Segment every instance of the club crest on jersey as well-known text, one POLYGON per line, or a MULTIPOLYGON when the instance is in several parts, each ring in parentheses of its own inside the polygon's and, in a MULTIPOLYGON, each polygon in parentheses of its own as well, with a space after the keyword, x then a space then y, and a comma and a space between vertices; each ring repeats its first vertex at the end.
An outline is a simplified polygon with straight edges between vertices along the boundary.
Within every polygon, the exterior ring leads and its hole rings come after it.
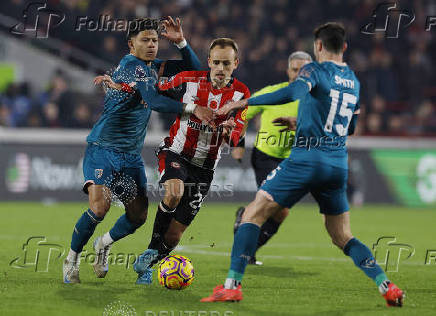
POLYGON ((177 162, 171 162, 171 167, 178 169, 180 168, 180 164, 177 162))
POLYGON ((95 169, 95 177, 98 179, 102 177, 103 173, 103 169, 95 169))
POLYGON ((222 94, 214 95, 213 93, 209 92, 208 101, 208 108, 209 108, 214 111, 217 111, 221 102, 222 94))

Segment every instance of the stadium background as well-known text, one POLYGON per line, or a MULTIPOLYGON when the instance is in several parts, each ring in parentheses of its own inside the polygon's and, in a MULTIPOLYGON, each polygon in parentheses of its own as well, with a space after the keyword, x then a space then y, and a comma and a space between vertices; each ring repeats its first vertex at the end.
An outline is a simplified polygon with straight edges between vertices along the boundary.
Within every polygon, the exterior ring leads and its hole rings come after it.
MULTIPOLYGON (((361 81, 361 107, 363 112, 358 125, 358 135, 350 140, 350 164, 355 191, 352 199, 354 203, 387 203, 434 207, 436 203, 436 78, 434 70, 436 51, 435 31, 425 32, 426 16, 436 16, 436 3, 432 1, 399 1, 399 8, 415 13, 416 19, 408 28, 400 28, 399 38, 386 38, 386 33, 362 34, 361 27, 370 22, 378 1, 335 1, 232 1, 228 0, 214 1, 187 0, 167 1, 85 1, 47 1, 48 7, 66 14, 65 22, 50 31, 48 38, 35 38, 31 31, 22 36, 10 34, 11 26, 24 21, 23 11, 31 1, 13 0, 0 3, 0 163, 0 200, 28 200, 52 202, 60 200, 81 201, 87 200, 80 190, 82 180, 81 163, 87 132, 102 111, 103 90, 92 85, 92 76, 105 72, 114 67, 127 50, 124 32, 74 30, 80 15, 97 21, 101 15, 110 15, 112 19, 132 19, 138 16, 178 16, 182 19, 184 34, 205 66, 208 44, 213 38, 225 36, 234 38, 240 46, 240 65, 235 75, 254 92, 265 85, 287 81, 285 70, 289 53, 296 50, 304 50, 312 53, 312 26, 332 19, 343 22, 348 32, 349 49, 345 57, 361 81)), ((209 200, 250 200, 255 190, 254 178, 247 154, 241 166, 225 154, 216 173, 215 184, 216 194, 210 194, 209 200)), ((154 113, 143 152, 151 189, 155 189, 156 177, 154 149, 167 131, 174 116, 154 113)), ((160 40, 159 58, 178 58, 177 50, 165 40, 160 40)), ((255 124, 250 124, 248 144, 253 144, 255 124)), ((39 23, 42 30, 48 18, 41 14, 39 23)), ((157 194, 151 194, 152 199, 158 200, 157 194)), ((29 18, 36 12, 27 12, 29 18)))
MULTIPOLYGON (((432 0, 398 1, 399 8, 415 14, 416 20, 407 28, 402 25, 398 38, 386 38, 387 33, 361 34, 361 28, 372 21, 373 12, 380 0, 292 0, 173 0, 107 0, 93 1, 83 0, 47 1, 49 9, 66 16, 62 24, 50 30, 49 38, 35 38, 35 32, 27 31, 22 36, 11 34, 11 27, 25 20, 23 12, 31 1, 9 0, 0 2, 0 283, 0 315, 242 315, 253 316, 326 315, 435 315, 436 301, 434 270, 436 266, 435 224, 436 188, 436 54, 435 27, 429 32, 425 32, 426 16, 436 16, 436 2, 432 0), (104 279, 95 279, 90 260, 81 263, 81 284, 71 287, 62 283, 62 260, 68 251, 72 229, 77 218, 88 207, 87 198, 81 191, 82 177, 81 162, 85 146, 85 138, 102 109, 103 90, 92 85, 93 77, 112 68, 127 51, 123 33, 74 31, 76 17, 85 16, 97 20, 100 14, 109 14, 116 18, 131 19, 137 16, 181 16, 186 37, 204 63, 210 39, 226 35, 236 39, 241 49, 241 64, 236 74, 253 92, 266 85, 286 80, 285 70, 288 54, 297 49, 312 52, 312 27, 330 20, 342 21, 348 30, 350 47, 345 59, 357 73, 362 85, 362 113, 358 126, 358 134, 349 140, 351 177, 355 190, 351 197, 353 232, 374 251, 376 259, 397 285, 406 290, 406 300, 403 309, 387 309, 371 281, 365 278, 330 242, 314 203, 297 204, 276 235, 259 253, 258 259, 265 263, 262 267, 248 267, 244 283, 244 299, 243 303, 206 306, 198 302, 226 275, 232 245, 234 214, 240 204, 254 197, 255 183, 248 152, 241 166, 225 154, 219 165, 215 179, 215 192, 210 193, 196 219, 186 232, 176 252, 188 256, 194 263, 196 278, 192 286, 181 292, 169 291, 156 284, 146 289, 133 285, 136 278, 127 255, 141 253, 150 237, 159 194, 152 190, 149 219, 136 233, 116 243, 112 249, 109 275, 104 279)), ((154 149, 167 131, 171 118, 153 113, 143 153, 151 190, 156 188, 157 176, 154 149)), ((123 211, 122 207, 112 207, 105 219, 97 228, 94 237, 107 232, 123 211)), ((177 57, 177 50, 164 40, 160 40, 159 58, 177 57)), ((40 12, 40 35, 44 34, 47 15, 40 12)), ((30 29, 35 21, 35 6, 32 12, 26 12, 30 29)), ((251 124, 247 144, 253 144, 255 124, 251 124)), ((91 240, 84 249, 86 256, 94 254, 91 240)), ((399 12, 390 12, 394 22, 399 12)))

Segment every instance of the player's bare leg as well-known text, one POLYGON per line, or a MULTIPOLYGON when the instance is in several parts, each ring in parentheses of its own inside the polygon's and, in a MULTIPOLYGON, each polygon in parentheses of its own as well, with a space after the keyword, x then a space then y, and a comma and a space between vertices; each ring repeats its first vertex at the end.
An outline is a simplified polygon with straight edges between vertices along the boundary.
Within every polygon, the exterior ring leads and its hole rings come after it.
POLYGON ((89 209, 84 213, 82 215, 76 224, 72 235, 71 248, 63 265, 63 279, 64 283, 80 283, 79 273, 80 253, 94 232, 97 224, 101 222, 110 208, 110 202, 104 197, 103 190, 103 185, 90 184, 87 188, 89 196, 89 209))
POLYGON ((350 227, 350 216, 348 211, 338 215, 325 215, 325 226, 334 244, 344 251, 346 255, 351 257, 357 267, 363 271, 367 276, 374 280, 379 289, 380 292, 386 300, 388 306, 394 306, 401 307, 404 296, 403 291, 399 289, 396 285, 390 282, 384 272, 377 264, 369 248, 352 235, 350 227))
POLYGON ((262 224, 269 218, 278 212, 283 209, 280 205, 273 201, 271 197, 264 191, 261 190, 257 192, 255 200, 248 205, 243 215, 241 225, 235 235, 231 257, 231 266, 226 280, 224 286, 220 285, 215 288, 212 295, 201 300, 203 302, 230 301, 238 301, 242 300, 241 281, 247 264, 249 260, 255 253, 257 242, 262 224))
POLYGON ((164 257, 175 248, 165 240, 165 235, 168 230, 173 219, 173 214, 181 199, 184 193, 184 182, 179 179, 169 179, 163 183, 165 190, 164 197, 158 207, 153 228, 152 238, 147 250, 139 256, 134 265, 134 269, 138 274, 137 284, 150 284, 152 281, 152 271, 151 267, 160 259, 164 257))

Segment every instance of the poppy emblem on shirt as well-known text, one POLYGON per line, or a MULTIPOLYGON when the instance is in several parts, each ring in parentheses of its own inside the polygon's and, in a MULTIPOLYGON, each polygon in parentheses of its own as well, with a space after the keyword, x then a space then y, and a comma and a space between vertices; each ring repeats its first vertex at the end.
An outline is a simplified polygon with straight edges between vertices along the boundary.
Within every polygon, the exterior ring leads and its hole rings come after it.
POLYGON ((208 108, 209 108, 214 111, 215 111, 218 109, 219 105, 221 102, 222 94, 215 95, 210 92, 208 98, 208 108))

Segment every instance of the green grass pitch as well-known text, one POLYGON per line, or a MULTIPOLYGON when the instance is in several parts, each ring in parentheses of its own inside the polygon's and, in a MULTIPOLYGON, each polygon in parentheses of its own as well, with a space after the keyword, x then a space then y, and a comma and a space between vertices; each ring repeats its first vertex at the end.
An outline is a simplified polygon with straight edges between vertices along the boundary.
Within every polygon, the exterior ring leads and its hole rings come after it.
MULTIPOLYGON (((388 206, 367 206, 352 210, 351 217, 353 233, 371 248, 378 238, 385 236, 397 237, 395 243, 413 247, 414 255, 407 259, 408 252, 401 253, 397 272, 388 273, 389 278, 406 291, 407 296, 403 308, 387 308, 372 281, 354 266, 351 260, 331 244, 315 205, 300 204, 295 207, 278 233, 258 254, 258 260, 264 261, 264 266, 258 267, 249 266, 243 281, 244 300, 239 303, 199 303, 200 298, 210 294, 213 287, 222 282, 226 276, 233 237, 232 228, 235 211, 238 205, 210 203, 206 201, 196 219, 186 232, 181 243, 182 247, 174 252, 191 258, 195 269, 195 281, 184 291, 170 291, 155 283, 148 287, 134 285, 136 275, 126 261, 129 253, 138 254, 148 246, 156 205, 152 203, 148 222, 134 234, 113 245, 112 252, 116 254, 105 279, 95 279, 91 265, 85 261, 81 265, 81 284, 71 285, 62 283, 62 260, 56 258, 61 245, 68 252, 72 229, 77 219, 88 206, 78 203, 67 203, 48 205, 36 203, 0 203, 1 242, 0 261, 0 315, 168 315, 172 316, 189 315, 356 315, 436 315, 436 210, 424 209, 410 209, 388 206), (23 245, 29 237, 44 236, 51 246, 36 245, 34 238, 27 247, 27 258, 23 257, 23 245), (47 250, 54 246, 49 262, 47 250), (39 250, 39 262, 35 265, 36 251, 39 250), (430 264, 425 264, 426 256, 430 264)), ((119 208, 113 208, 85 248, 89 253, 93 239, 108 230, 123 211, 119 208)), ((385 246, 380 254, 392 249, 389 261, 395 257, 397 246, 385 246)), ((395 262, 390 261, 390 269, 395 268, 395 262)))

